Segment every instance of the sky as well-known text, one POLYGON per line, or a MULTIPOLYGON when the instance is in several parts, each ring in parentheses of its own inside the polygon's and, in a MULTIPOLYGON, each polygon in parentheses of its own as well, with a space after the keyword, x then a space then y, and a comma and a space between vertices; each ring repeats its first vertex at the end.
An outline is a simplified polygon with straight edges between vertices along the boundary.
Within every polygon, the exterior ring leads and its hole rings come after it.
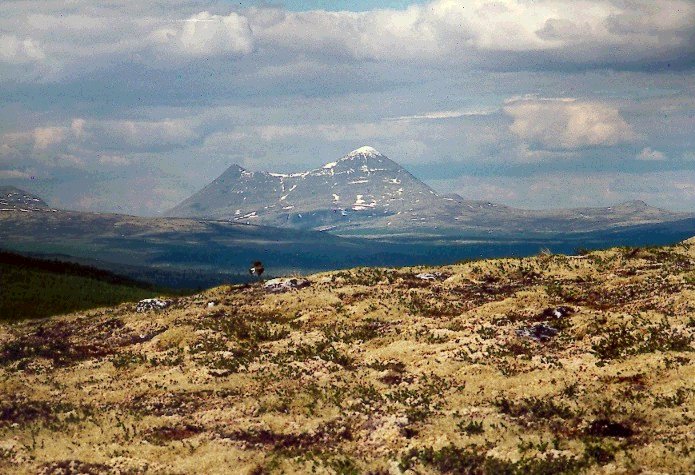
POLYGON ((527 208, 605 206, 636 199, 667 209, 695 212, 695 0, 458 0, 411 1, 401 0, 285 1, 171 0, 167 2, 64 0, 4 0, 0 15, 0 185, 14 185, 39 194, 55 207, 156 216, 209 183, 233 163, 250 169, 292 173, 322 166, 365 144, 376 148, 440 192, 527 208))

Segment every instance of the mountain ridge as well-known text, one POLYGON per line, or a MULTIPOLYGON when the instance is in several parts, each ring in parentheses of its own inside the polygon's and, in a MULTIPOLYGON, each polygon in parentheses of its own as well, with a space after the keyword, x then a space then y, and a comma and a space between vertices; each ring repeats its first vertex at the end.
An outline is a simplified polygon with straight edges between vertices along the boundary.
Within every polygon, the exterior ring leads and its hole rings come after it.
POLYGON ((16 210, 25 212, 40 211, 53 211, 43 199, 36 195, 25 190, 12 186, 0 186, 0 212, 5 211, 14 211, 16 210))
POLYGON ((456 193, 440 194, 382 153, 370 146, 363 146, 334 161, 308 171, 287 174, 249 171, 238 165, 232 165, 208 185, 164 214, 175 217, 194 217, 264 224, 272 226, 331 231, 337 234, 360 234, 445 233, 504 234, 524 232, 538 233, 577 232, 638 224, 666 222, 692 217, 692 214, 673 212, 652 207, 640 200, 628 201, 611 206, 542 210, 527 210, 482 200, 469 200, 456 193))

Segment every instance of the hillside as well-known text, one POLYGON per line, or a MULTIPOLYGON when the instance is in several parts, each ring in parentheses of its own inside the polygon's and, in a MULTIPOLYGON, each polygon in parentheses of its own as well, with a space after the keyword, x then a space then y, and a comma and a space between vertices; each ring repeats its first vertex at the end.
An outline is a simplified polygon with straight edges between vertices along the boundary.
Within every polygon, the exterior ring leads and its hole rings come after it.
POLYGON ((409 258, 409 253, 400 253, 395 249, 385 249, 383 245, 354 239, 345 239, 321 232, 285 229, 225 222, 169 218, 147 218, 123 215, 67 211, 44 213, 14 210, 0 213, 0 246, 14 252, 61 256, 62 260, 73 260, 166 287, 194 288, 232 282, 246 282, 249 278, 247 271, 249 263, 261 258, 271 274, 313 271, 355 266, 369 262, 375 264, 405 264, 409 258))
POLYGON ((29 318, 39 318, 93 308, 111 306, 130 301, 131 302, 156 295, 157 290, 138 282, 95 268, 62 261, 36 259, 0 251, 0 320, 13 321, 29 318))
POLYGON ((686 243, 667 248, 613 249, 576 257, 543 254, 532 258, 476 261, 435 268, 363 268, 310 275, 311 286, 281 294, 268 293, 261 284, 217 287, 194 296, 175 298, 165 310, 137 313, 133 304, 14 325, 0 324, 0 473, 310 473, 477 473, 543 474, 568 473, 687 473, 695 462, 692 406, 695 399, 694 335, 695 243, 686 243))
POLYGON ((354 150, 338 160, 309 171, 287 174, 250 171, 234 164, 208 185, 166 213, 175 217, 217 219, 299 229, 328 230, 337 235, 378 236, 445 236, 449 235, 533 237, 613 229, 623 227, 676 221, 694 217, 693 213, 677 213, 652 207, 641 201, 626 202, 612 207, 539 210, 518 209, 496 203, 466 199, 457 194, 441 195, 385 155, 371 147, 366 146, 354 150))
POLYGON ((605 248, 618 245, 639 245, 672 244, 695 234, 695 218, 673 222, 618 227, 603 231, 548 234, 543 237, 525 237, 525 233, 504 237, 487 234, 477 237, 454 233, 450 236, 431 236, 416 234, 412 236, 385 235, 377 238, 340 237, 327 232, 243 224, 235 222, 174 218, 147 218, 123 215, 55 210, 48 212, 26 212, 16 209, 0 213, 0 247, 10 251, 75 262, 103 269, 141 281, 170 288, 204 288, 226 283, 244 283, 252 280, 247 271, 250 262, 261 260, 265 265, 268 276, 366 266, 433 265, 471 258, 532 255, 545 248, 562 253, 571 253, 578 248, 605 248))

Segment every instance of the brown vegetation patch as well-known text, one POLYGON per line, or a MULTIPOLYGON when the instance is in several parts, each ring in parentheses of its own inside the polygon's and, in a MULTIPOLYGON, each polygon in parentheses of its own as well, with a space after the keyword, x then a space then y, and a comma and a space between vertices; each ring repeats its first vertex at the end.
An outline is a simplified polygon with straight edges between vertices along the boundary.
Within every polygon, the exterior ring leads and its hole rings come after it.
POLYGON ((292 452, 300 452, 312 449, 326 450, 335 447, 345 441, 353 440, 352 432, 348 427, 334 423, 328 423, 311 432, 295 434, 283 434, 264 429, 253 429, 219 433, 219 437, 241 442, 248 446, 258 448, 264 448, 268 447, 275 451, 292 452))
MULTIPOLYGON (((101 475, 107 473, 114 473, 114 467, 105 464, 84 462, 79 460, 65 460, 61 461, 57 461, 44 464, 38 471, 38 475, 101 475)), ((121 475, 134 475, 138 472, 134 470, 127 470, 119 469, 118 472, 121 475)))
POLYGON ((189 415, 194 413, 205 404, 205 403, 215 392, 211 390, 204 391, 159 393, 149 394, 144 394, 133 397, 125 403, 125 407, 139 413, 146 415, 166 416, 183 415, 189 415))
POLYGON ((156 445, 165 445, 172 441, 181 441, 195 436, 203 432, 205 430, 197 425, 184 424, 186 425, 156 427, 146 432, 143 437, 147 441, 156 445))
POLYGON ((165 327, 149 331, 143 334, 129 328, 118 318, 110 318, 102 320, 84 317, 70 322, 57 322, 51 321, 43 322, 33 325, 31 331, 6 343, 0 347, 0 361, 5 364, 30 358, 44 358, 52 360, 55 366, 67 366, 84 360, 113 354, 120 347, 142 343, 150 340, 167 329, 165 327))

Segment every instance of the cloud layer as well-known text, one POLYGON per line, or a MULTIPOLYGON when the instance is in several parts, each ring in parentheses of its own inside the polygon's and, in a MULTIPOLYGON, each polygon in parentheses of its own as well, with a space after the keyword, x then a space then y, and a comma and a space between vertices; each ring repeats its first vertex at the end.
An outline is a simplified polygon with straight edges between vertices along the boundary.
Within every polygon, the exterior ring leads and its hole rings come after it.
POLYGON ((119 62, 173 66, 195 58, 240 57, 255 53, 259 60, 277 59, 279 53, 315 57, 323 60, 378 61, 468 66, 497 69, 538 68, 591 68, 607 66, 613 68, 648 68, 668 62, 679 68, 692 68, 695 50, 692 40, 695 29, 695 4, 684 0, 618 2, 609 0, 541 0, 533 3, 520 0, 439 0, 401 10, 378 10, 363 12, 330 12, 324 11, 290 12, 268 7, 229 11, 230 5, 220 1, 207 3, 208 10, 195 10, 195 4, 183 1, 167 4, 167 8, 121 0, 98 6, 84 0, 77 0, 68 7, 61 1, 27 1, 10 4, 0 21, 0 30, 9 32, 0 36, 0 60, 9 65, 24 66, 35 63, 34 74, 14 78, 20 80, 54 80, 65 75, 78 75, 119 62), (86 58, 96 58, 95 62, 85 64, 86 58))
MULTIPOLYGON (((543 173, 566 173, 571 179, 602 172, 639 174, 645 179, 695 168, 695 117, 695 3, 683 0, 577 0, 436 0, 397 10, 385 8, 359 12, 288 11, 261 1, 257 7, 244 7, 222 0, 169 2, 21 0, 5 2, 0 13, 0 181, 40 187, 61 203, 139 213, 156 213, 215 177, 233 162, 254 169, 295 171, 318 166, 364 144, 371 144, 430 180, 449 173, 447 185, 467 197, 466 188, 477 175, 477 190, 490 190, 490 199, 516 196, 516 204, 540 205, 523 191, 543 173), (136 192, 118 197, 117 185, 136 192), (494 187, 495 179, 504 181, 506 191, 494 187), (84 189, 79 197, 69 190, 84 189)), ((687 179, 671 188, 695 208, 687 179)), ((588 187, 576 186, 577 199, 599 200, 588 187)), ((558 205, 557 198, 543 193, 546 206, 558 205)))

